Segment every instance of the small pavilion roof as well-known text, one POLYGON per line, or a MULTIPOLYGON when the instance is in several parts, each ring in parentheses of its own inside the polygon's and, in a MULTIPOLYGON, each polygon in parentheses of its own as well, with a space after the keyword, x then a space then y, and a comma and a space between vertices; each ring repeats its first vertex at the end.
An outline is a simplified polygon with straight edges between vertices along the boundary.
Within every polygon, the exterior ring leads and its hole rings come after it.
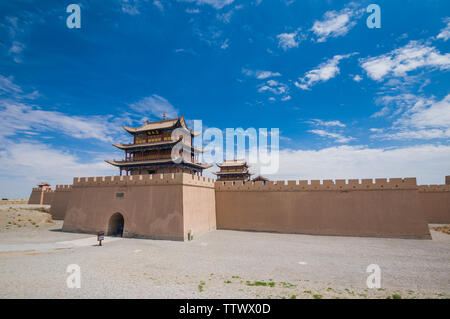
POLYGON ((247 166, 247 164, 245 160, 227 160, 219 164, 216 164, 217 166, 221 168, 224 167, 230 167, 243 166, 247 166))
POLYGON ((193 135, 196 135, 201 134, 189 130, 183 116, 179 117, 179 118, 163 120, 151 122, 148 121, 143 125, 139 127, 134 127, 123 126, 123 127, 128 133, 133 134, 149 131, 149 130, 168 129, 177 127, 178 125, 184 128, 188 131, 193 135))
POLYGON ((37 186, 41 187, 46 186, 50 186, 50 184, 46 182, 42 182, 37 185, 37 186))
POLYGON ((254 176, 253 181, 269 181, 269 179, 264 177, 260 175, 259 175, 255 177, 254 176))

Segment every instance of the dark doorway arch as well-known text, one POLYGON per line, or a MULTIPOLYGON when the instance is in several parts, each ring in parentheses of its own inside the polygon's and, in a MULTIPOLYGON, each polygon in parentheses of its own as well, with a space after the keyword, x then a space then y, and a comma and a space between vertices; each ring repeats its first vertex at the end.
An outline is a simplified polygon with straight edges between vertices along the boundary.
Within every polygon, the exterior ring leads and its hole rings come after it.
POLYGON ((116 213, 111 216, 111 217, 109 221, 107 235, 121 237, 123 236, 124 222, 124 218, 122 214, 120 213, 116 213))

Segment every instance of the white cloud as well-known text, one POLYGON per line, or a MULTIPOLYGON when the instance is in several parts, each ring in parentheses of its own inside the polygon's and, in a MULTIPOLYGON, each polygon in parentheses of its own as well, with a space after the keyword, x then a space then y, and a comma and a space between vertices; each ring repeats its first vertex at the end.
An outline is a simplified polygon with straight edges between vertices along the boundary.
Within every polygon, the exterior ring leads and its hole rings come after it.
POLYGON ((406 76, 408 72, 413 71, 417 69, 426 67, 434 69, 446 70, 450 68, 450 54, 448 53, 443 55, 434 47, 427 46, 415 41, 411 41, 407 45, 383 55, 375 57, 360 59, 361 66, 367 73, 370 78, 379 81, 390 75, 395 77, 406 76))
POLYGON ((359 75, 355 75, 353 78, 353 79, 355 82, 359 82, 362 81, 362 77, 359 75))
POLYGON ((372 115, 372 117, 386 116, 391 113, 390 117, 396 118, 391 128, 386 132, 373 135, 372 138, 377 138, 394 140, 429 139, 446 139, 450 138, 450 94, 438 101, 433 98, 426 98, 409 94, 404 94, 396 96, 386 96, 379 99, 386 104, 380 111, 372 115))
POLYGON ((153 3, 154 7, 155 6, 162 12, 164 11, 164 7, 162 3, 160 1, 156 0, 154 0, 153 3))
POLYGON ((31 188, 40 182, 45 181, 50 183, 54 186, 56 184, 72 184, 73 177, 94 176, 107 176, 117 174, 117 169, 103 161, 112 157, 112 154, 89 154, 89 160, 82 160, 73 154, 52 148, 50 146, 39 143, 33 143, 9 142, 0 152, 0 161, 2 164, 0 167, 0 193, 2 197, 17 198, 27 198, 31 192, 31 188))
POLYGON ((21 93, 22 91, 21 87, 14 83, 13 80, 14 80, 12 76, 6 77, 2 75, 0 75, 0 95, 7 94, 14 94, 21 93))
POLYGON ((410 126, 418 128, 446 128, 450 129, 450 94, 449 94, 440 101, 436 101, 432 99, 418 99, 414 106, 405 113, 395 124, 403 126, 410 126))
POLYGON ((298 47, 302 39, 300 35, 299 34, 300 29, 290 33, 286 33, 278 34, 277 36, 278 42, 279 40, 278 46, 285 50, 285 51, 289 49, 298 47))
POLYGON ((257 78, 258 79, 265 79, 273 77, 278 77, 282 75, 278 72, 266 71, 262 70, 258 70, 254 71, 246 69, 242 69, 242 73, 248 76, 252 76, 257 78))
POLYGON ((417 177, 418 184, 443 184, 445 175, 450 171, 450 146, 430 144, 399 148, 370 148, 359 146, 343 146, 333 147, 316 150, 301 150, 285 149, 280 151, 280 161, 278 173, 273 176, 266 176, 274 180, 287 179, 293 180, 298 179, 338 179, 361 178, 380 178, 417 177))
POLYGON ((309 130, 308 132, 321 136, 321 137, 325 137, 333 139, 337 142, 340 143, 347 143, 355 139, 352 137, 345 136, 339 133, 331 132, 321 129, 315 129, 313 130, 309 130))
POLYGON ((228 38, 224 40, 220 47, 220 48, 224 50, 228 48, 229 46, 229 40, 228 38))
POLYGON ((21 132, 31 132, 36 133, 53 131, 77 138, 90 138, 99 140, 105 142, 111 142, 112 138, 111 134, 119 132, 121 126, 111 121, 111 116, 71 116, 55 111, 46 111, 33 106, 7 100, 0 100, 0 117, 3 123, 0 129, 0 136, 11 136, 21 132))
POLYGON ((336 11, 329 11, 325 13, 322 20, 320 22, 319 20, 315 21, 311 29, 312 32, 318 37, 317 42, 322 42, 326 41, 330 37, 337 37, 345 35, 357 22, 351 19, 355 18, 360 16, 360 12, 354 9, 346 8, 338 12, 336 11))
POLYGON ((209 5, 215 8, 216 9, 221 9, 226 6, 234 2, 234 0, 179 0, 177 1, 186 2, 194 2, 199 5, 209 5))
POLYGON ((286 94, 289 90, 287 85, 283 83, 273 80, 269 80, 259 87, 258 92, 270 92, 276 95, 279 95, 286 94))
POLYGON ((347 58, 351 56, 356 53, 344 55, 336 55, 332 58, 321 64, 315 69, 309 71, 305 73, 305 75, 301 78, 299 78, 299 82, 295 82, 295 85, 303 90, 309 90, 311 87, 319 82, 325 82, 339 74, 340 70, 338 66, 339 62, 343 59, 347 58))
POLYGON ((201 11, 198 9, 192 9, 188 8, 187 10, 186 8, 186 13, 191 14, 197 14, 201 11))
POLYGON ((445 24, 446 22, 446 27, 441 30, 439 34, 438 34, 436 38, 438 39, 442 39, 445 41, 447 41, 450 37, 450 17, 448 17, 444 19, 445 24))
POLYGON ((121 8, 122 12, 123 12, 130 15, 136 15, 140 14, 140 10, 139 12, 138 7, 139 1, 137 0, 121 0, 121 8))
POLYGON ((178 116, 178 110, 166 99, 158 95, 154 94, 144 98, 137 102, 129 105, 132 109, 142 114, 152 114, 158 118, 162 118, 164 112, 167 118, 174 118, 178 116))
POLYGON ((317 126, 331 126, 342 127, 342 128, 347 126, 341 122, 337 120, 328 121, 324 121, 320 119, 313 119, 309 121, 306 122, 317 126))

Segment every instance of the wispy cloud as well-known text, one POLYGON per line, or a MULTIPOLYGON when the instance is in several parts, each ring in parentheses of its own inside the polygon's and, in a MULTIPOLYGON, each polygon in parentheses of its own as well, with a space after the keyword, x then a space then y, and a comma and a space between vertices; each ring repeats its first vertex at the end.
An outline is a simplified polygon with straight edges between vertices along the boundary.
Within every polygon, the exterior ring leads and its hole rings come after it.
POLYGON ((138 8, 139 4, 139 0, 120 0, 120 3, 122 12, 123 12, 130 15, 139 15, 140 13, 140 12, 138 8))
POLYGON ((396 77, 402 77, 407 76, 407 73, 421 68, 427 68, 445 70, 450 68, 450 53, 442 54, 434 47, 422 44, 417 41, 412 41, 400 48, 394 50, 386 54, 374 57, 360 59, 361 66, 366 72, 368 76, 374 80, 380 81, 389 76, 396 77))
POLYGON ((356 19, 361 16, 362 11, 355 8, 345 8, 339 11, 327 11, 324 15, 322 19, 315 21, 311 29, 311 30, 317 37, 317 42, 325 42, 328 38, 333 37, 333 38, 345 35, 352 28, 356 25, 356 19))
POLYGON ((147 97, 142 98, 142 99, 135 103, 130 104, 130 107, 135 111, 141 114, 151 114, 158 118, 162 118, 164 112, 168 118, 174 118, 178 116, 178 110, 166 99, 158 95, 154 94, 147 97))
POLYGON ((313 119, 306 122, 317 126, 333 126, 342 127, 342 128, 347 126, 341 122, 337 120, 326 121, 319 119, 313 119))
POLYGON ((194 2, 199 5, 209 5, 216 9, 221 9, 226 6, 234 2, 234 0, 179 0, 177 1, 184 2, 194 2))
POLYGON ((162 2, 158 0, 154 0, 153 3, 154 7, 155 6, 162 12, 164 11, 164 7, 162 3, 160 3, 162 2))
POLYGON ((333 139, 337 142, 340 143, 347 143, 353 140, 354 140, 354 138, 345 136, 339 133, 332 132, 321 129, 315 129, 313 130, 309 130, 308 132, 321 136, 321 137, 325 137, 333 139))
POLYGON ((439 34, 438 34, 436 38, 438 39, 442 39, 445 41, 447 41, 450 37, 450 17, 448 17, 444 19, 445 24, 446 22, 446 27, 441 30, 439 34))
POLYGON ((0 75, 0 95, 7 94, 13 94, 20 93, 22 92, 22 88, 16 84, 14 83, 13 78, 12 76, 6 77, 2 75, 0 75))
POLYGON ((282 75, 278 72, 267 71, 261 70, 257 70, 255 71, 243 68, 242 71, 243 74, 254 77, 258 79, 265 79, 273 77, 278 77, 282 75))
POLYGON ((120 132, 120 125, 114 122, 112 116, 70 116, 61 112, 44 110, 37 107, 9 100, 0 100, 0 117, 3 123, 0 129, 0 136, 11 136, 21 132, 33 134, 45 132, 57 132, 72 137, 83 139, 89 138, 107 142, 113 141, 112 133, 117 136, 120 132))
POLYGON ((303 39, 304 38, 300 33, 300 29, 297 29, 297 30, 290 33, 282 33, 277 35, 278 42, 278 46, 284 50, 286 50, 285 51, 289 49, 298 47, 300 43, 303 39))
POLYGON ((371 117, 388 116, 394 119, 392 126, 386 132, 378 132, 371 137, 375 138, 399 140, 424 139, 442 139, 450 138, 450 94, 439 100, 417 96, 412 94, 404 94, 397 96, 386 96, 381 99, 387 104, 378 112, 371 117))
POLYGON ((340 71, 338 65, 341 60, 350 57, 356 53, 341 55, 336 55, 332 58, 321 64, 316 68, 309 71, 295 83, 296 86, 303 90, 310 90, 312 86, 320 82, 324 82, 330 79, 335 77, 340 71))

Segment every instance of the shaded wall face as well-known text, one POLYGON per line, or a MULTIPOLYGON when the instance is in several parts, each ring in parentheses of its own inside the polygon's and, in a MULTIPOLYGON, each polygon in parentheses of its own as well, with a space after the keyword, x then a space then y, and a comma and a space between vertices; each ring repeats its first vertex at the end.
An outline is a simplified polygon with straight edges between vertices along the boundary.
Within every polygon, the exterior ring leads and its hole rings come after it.
POLYGON ((450 223, 450 187, 449 191, 445 191, 423 192, 419 191, 417 195, 420 201, 420 207, 423 215, 428 223, 450 223))
POLYGON ((124 186, 111 186, 73 187, 64 222, 63 231, 70 231, 96 233, 104 230, 106 234, 111 216, 116 213, 122 213, 124 220, 123 237, 141 237, 161 239, 183 240, 183 222, 182 185, 144 185, 140 186, 130 185, 124 186))
POLYGON ((51 214, 53 219, 58 220, 64 220, 68 204, 70 199, 71 193, 71 187, 67 186, 66 186, 62 189, 58 189, 58 188, 55 190, 51 204, 50 213, 51 214))
POLYGON ((416 190, 387 190, 323 191, 220 191, 216 191, 217 229, 268 231, 291 233, 356 236, 412 238, 430 238, 429 230, 420 209, 419 200, 416 190))
POLYGON ((203 233, 216 229, 215 196, 215 191, 214 187, 205 187, 183 186, 183 204, 184 226, 184 239, 187 240, 187 235, 192 228, 195 237, 203 233))
POLYGON ((41 194, 42 192, 37 190, 33 188, 33 189, 30 195, 28 202, 28 204, 40 204, 41 198, 41 194))
POLYGON ((28 201, 28 204, 36 204, 47 205, 51 205, 53 198, 54 194, 53 190, 48 188, 45 190, 42 188, 33 188, 28 201))

